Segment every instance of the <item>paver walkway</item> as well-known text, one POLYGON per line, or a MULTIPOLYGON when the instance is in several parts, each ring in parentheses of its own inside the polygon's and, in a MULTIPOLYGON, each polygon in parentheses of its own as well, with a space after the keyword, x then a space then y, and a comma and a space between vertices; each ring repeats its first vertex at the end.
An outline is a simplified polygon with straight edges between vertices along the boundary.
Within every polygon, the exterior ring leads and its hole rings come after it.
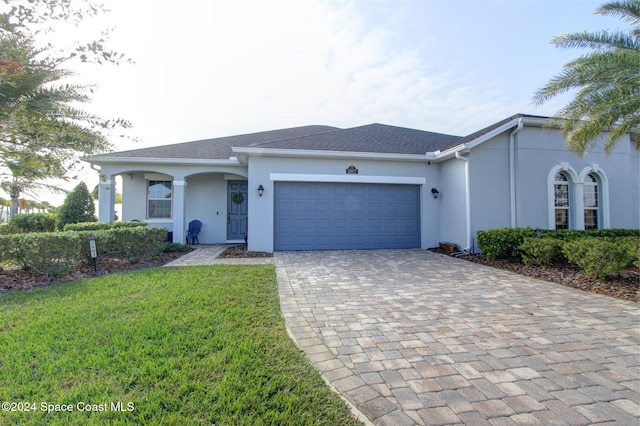
POLYGON ((275 261, 283 314, 292 336, 328 382, 375 425, 450 424, 489 425, 544 424, 591 424, 604 423, 632 425, 640 424, 640 310, 638 304, 585 292, 421 250, 277 252, 273 259, 215 259, 224 246, 212 246, 195 251, 174 262, 172 266, 215 263, 266 263, 275 261))
POLYGON ((277 252, 276 261, 282 309, 287 323, 295 339, 327 381, 377 425, 443 424, 498 425, 521 424, 580 424, 613 423, 629 425, 640 425, 640 310, 637 304, 581 291, 421 250, 381 250, 375 251, 277 252))
POLYGON ((227 248, 238 244, 223 245, 225 244, 218 244, 214 245, 194 245, 195 250, 163 266, 169 267, 178 266, 190 266, 216 264, 274 264, 274 258, 218 258, 219 255, 227 248))

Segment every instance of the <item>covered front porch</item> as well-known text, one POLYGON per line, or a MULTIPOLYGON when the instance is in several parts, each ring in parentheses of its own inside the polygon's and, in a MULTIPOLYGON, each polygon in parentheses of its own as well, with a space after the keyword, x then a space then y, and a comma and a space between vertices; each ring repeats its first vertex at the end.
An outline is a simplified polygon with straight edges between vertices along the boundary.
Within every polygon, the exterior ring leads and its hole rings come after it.
POLYGON ((204 224, 197 238, 201 244, 212 244, 238 242, 244 242, 247 230, 247 209, 249 196, 247 189, 246 169, 242 167, 187 167, 159 165, 151 167, 149 165, 117 169, 104 165, 100 169, 99 186, 99 200, 98 217, 100 222, 113 222, 115 218, 115 178, 120 175, 122 182, 122 221, 136 221, 147 222, 149 226, 166 228, 171 240, 176 243, 185 243, 189 221, 198 219, 204 224))

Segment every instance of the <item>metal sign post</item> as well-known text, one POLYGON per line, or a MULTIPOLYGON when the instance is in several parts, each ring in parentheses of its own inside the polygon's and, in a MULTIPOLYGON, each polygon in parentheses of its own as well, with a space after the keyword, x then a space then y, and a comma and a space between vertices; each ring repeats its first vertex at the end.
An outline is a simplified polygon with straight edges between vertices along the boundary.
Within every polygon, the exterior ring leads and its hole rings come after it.
POLYGON ((91 236, 88 238, 89 242, 90 252, 93 263, 94 269, 94 273, 97 274, 97 255, 96 238, 95 236, 91 236))

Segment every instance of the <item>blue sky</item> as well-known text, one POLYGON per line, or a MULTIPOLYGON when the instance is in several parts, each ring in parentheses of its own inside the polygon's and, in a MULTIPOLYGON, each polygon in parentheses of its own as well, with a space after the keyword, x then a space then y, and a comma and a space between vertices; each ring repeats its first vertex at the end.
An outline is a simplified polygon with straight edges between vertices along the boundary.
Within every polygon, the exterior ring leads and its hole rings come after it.
POLYGON ((78 81, 97 85, 89 110, 106 117, 128 118, 135 127, 126 133, 140 140, 136 143, 113 137, 116 150, 128 149, 311 124, 351 127, 376 122, 464 136, 518 112, 552 116, 569 98, 564 96, 537 108, 532 102, 533 93, 584 51, 556 49, 549 41, 555 36, 574 31, 624 28, 621 20, 592 14, 605 1, 575 0, 414 0, 361 1, 335 0, 180 0, 103 0, 110 13, 77 28, 61 28, 51 42, 64 44, 97 36, 100 28, 113 27, 111 46, 132 58, 136 64, 95 66, 83 64, 76 67, 78 81))

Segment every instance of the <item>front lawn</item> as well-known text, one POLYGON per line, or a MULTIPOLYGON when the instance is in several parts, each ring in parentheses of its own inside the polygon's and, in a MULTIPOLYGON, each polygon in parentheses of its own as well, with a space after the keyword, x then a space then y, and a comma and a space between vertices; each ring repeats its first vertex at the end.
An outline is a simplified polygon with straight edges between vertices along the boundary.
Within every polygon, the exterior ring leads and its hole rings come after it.
POLYGON ((197 424, 238 425, 359 424, 339 398, 329 390, 319 375, 287 335, 280 312, 274 266, 217 265, 203 267, 146 269, 0 296, 0 401, 13 402, 0 412, 0 424, 197 424))

